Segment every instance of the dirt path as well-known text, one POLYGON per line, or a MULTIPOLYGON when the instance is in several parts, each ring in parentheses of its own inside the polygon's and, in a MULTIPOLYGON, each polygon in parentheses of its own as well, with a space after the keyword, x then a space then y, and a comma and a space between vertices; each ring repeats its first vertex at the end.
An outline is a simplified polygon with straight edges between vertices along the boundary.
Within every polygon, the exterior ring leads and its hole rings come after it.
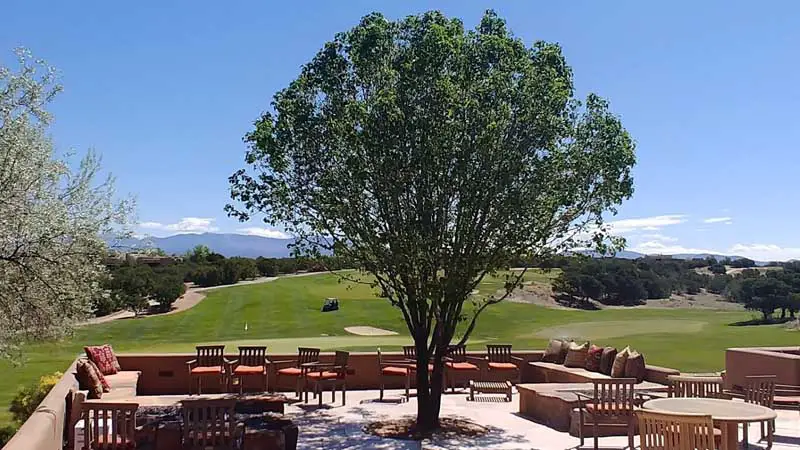
MULTIPOLYGON (((309 272, 295 274, 285 275, 278 277, 260 277, 255 279, 240 281, 235 284, 229 285, 221 285, 209 287, 197 287, 189 285, 185 294, 173 303, 173 308, 168 312, 164 313, 147 315, 147 317, 158 316, 173 314, 187 310, 199 304, 206 296, 205 292, 211 290, 230 287, 271 282, 281 278, 288 278, 326 274, 330 272, 309 272)), ((80 325, 90 325, 104 323, 116 320, 136 317, 132 311, 124 310, 115 312, 105 316, 91 318, 80 325)))

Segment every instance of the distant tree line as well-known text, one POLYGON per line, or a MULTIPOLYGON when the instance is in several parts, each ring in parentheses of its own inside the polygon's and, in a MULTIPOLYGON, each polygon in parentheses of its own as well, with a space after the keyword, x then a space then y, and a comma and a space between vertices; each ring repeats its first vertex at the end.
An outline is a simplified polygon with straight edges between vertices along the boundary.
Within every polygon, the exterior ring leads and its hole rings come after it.
MULTIPOLYGON (((256 258, 234 257, 228 258, 212 251, 207 246, 199 245, 183 255, 182 262, 163 266, 151 266, 144 264, 126 264, 109 268, 109 273, 104 282, 105 294, 94 301, 94 313, 99 316, 126 309, 138 313, 149 310, 156 312, 165 312, 170 310, 174 302, 186 292, 186 283, 193 283, 197 286, 204 287, 235 284, 239 281, 302 272, 317 272, 329 270, 338 270, 352 267, 344 259, 331 256, 322 256, 314 260, 302 258, 256 258)), ((158 249, 152 249, 147 254, 164 256, 164 252, 158 249)))
POLYGON ((555 256, 545 260, 529 261, 529 265, 544 268, 559 267, 562 271, 553 283, 554 291, 586 301, 590 299, 609 305, 638 305, 649 299, 667 298, 673 294, 697 294, 704 290, 708 292, 724 296, 727 300, 743 304, 746 309, 760 312, 764 321, 771 320, 775 311, 780 310, 780 319, 795 318, 800 309, 800 262, 770 263, 770 267, 780 267, 780 269, 758 270, 754 261, 746 258, 718 260, 712 257, 687 260, 657 257, 647 257, 631 260, 612 258, 591 258, 583 256, 555 256), (729 268, 744 269, 733 274, 727 274, 729 268))

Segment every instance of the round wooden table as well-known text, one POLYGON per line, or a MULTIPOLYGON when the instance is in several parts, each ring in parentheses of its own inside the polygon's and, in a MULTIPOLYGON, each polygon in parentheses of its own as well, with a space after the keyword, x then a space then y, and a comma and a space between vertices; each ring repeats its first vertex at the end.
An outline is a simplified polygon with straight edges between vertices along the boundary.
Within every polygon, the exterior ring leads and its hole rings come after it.
POLYGON ((738 423, 745 423, 760 422, 774 419, 778 416, 775 411, 763 406, 730 400, 707 398, 665 398, 651 400, 644 403, 643 408, 649 410, 659 412, 703 414, 710 415, 715 423, 719 425, 722 432, 722 450, 735 450, 738 445, 738 423))

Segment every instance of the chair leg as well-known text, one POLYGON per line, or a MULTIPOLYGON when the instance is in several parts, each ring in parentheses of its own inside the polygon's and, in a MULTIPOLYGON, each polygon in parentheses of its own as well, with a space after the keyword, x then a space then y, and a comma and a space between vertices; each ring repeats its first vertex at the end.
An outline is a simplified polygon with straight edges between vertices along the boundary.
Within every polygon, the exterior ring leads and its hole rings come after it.
POLYGON ((384 393, 384 384, 382 376, 381 378, 379 388, 379 401, 383 401, 384 393))
POLYGON ((593 419, 593 426, 592 424, 593 430, 594 446, 594 450, 598 450, 599 448, 599 427, 596 419, 597 418, 593 419))
POLYGON ((634 423, 633 418, 631 418, 628 424, 628 440, 629 450, 634 450, 634 423))
POLYGON ((346 404, 346 391, 347 393, 346 381, 344 381, 342 385, 342 406, 345 406, 346 404))
POLYGON ((406 376, 406 380, 405 393, 406 401, 409 401, 410 399, 410 374, 406 376))
POLYGON ((579 409, 579 420, 580 418, 578 434, 579 434, 580 445, 578 446, 582 447, 585 445, 584 432, 585 419, 584 418, 583 411, 579 409))
POLYGON ((321 384, 323 383, 317 382, 315 386, 315 392, 317 393, 318 397, 318 404, 321 408, 322 404, 322 397, 323 389, 321 389, 321 384))
MULTIPOLYGON (((240 376, 238 378, 239 389, 239 393, 240 395, 243 394, 243 378, 244 377, 240 376)), ((233 382, 233 377, 232 380, 233 382)))

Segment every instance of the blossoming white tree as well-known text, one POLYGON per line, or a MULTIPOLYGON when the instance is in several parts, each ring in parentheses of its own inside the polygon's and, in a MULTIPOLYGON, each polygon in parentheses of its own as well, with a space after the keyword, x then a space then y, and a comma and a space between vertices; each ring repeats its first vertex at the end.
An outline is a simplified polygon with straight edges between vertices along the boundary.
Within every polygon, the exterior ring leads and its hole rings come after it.
POLYGON ((0 311, 0 357, 11 357, 18 353, 20 343, 26 340, 57 337, 68 331, 73 323, 83 317, 90 309, 92 300, 104 294, 100 282, 105 273, 103 259, 108 252, 102 236, 122 231, 133 210, 133 202, 129 200, 116 201, 111 177, 98 182, 99 158, 91 151, 72 168, 69 159, 56 153, 46 130, 52 119, 45 107, 61 89, 56 82, 56 72, 42 61, 32 59, 26 50, 17 50, 19 68, 0 67, 0 311))

